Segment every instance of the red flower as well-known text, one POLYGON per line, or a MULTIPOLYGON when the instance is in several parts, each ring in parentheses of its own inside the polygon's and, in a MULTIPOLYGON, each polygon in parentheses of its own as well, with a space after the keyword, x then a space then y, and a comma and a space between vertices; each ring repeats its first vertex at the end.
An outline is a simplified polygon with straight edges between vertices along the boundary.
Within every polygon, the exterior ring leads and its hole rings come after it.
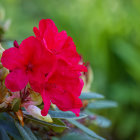
POLYGON ((31 86, 35 91, 40 92, 41 92, 42 88, 42 80, 43 82, 45 78, 45 74, 51 71, 52 68, 55 61, 55 57, 47 51, 35 37, 32 36, 28 38, 22 41, 22 42, 19 46, 15 40, 14 45, 15 47, 10 48, 4 51, 2 56, 1 61, 4 67, 6 67, 10 72, 6 78, 5 80, 5 84, 7 88, 14 92, 23 89, 27 84, 29 82, 31 86))
POLYGON ((58 30, 54 23, 51 19, 41 19, 39 23, 39 29, 36 27, 33 28, 33 30, 35 34, 37 39, 39 39, 45 46, 48 50, 54 54, 59 58, 63 58, 66 61, 73 64, 78 64, 80 60, 81 59, 79 54, 77 53, 75 44, 74 43, 71 37, 67 36, 67 33, 64 31, 58 32, 58 30))
POLYGON ((51 102, 57 106, 60 110, 65 111, 73 111, 78 117, 80 110, 81 106, 82 108, 82 103, 80 99, 78 98, 80 95, 84 84, 82 80, 79 78, 81 69, 77 67, 78 68, 73 67, 73 66, 68 64, 68 63, 61 59, 59 59, 52 72, 48 77, 46 77, 44 92, 43 91, 42 95, 44 102, 44 108, 42 111, 42 115, 44 115, 45 116, 48 112, 51 102))
POLYGON ((42 19, 39 23, 39 29, 36 27, 33 28, 34 34, 35 32, 36 37, 46 48, 48 50, 53 54, 56 56, 58 61, 54 71, 53 72, 46 81, 44 93, 43 91, 42 95, 45 105, 43 110, 42 111, 42 115, 46 115, 50 106, 51 102, 57 105, 57 107, 61 110, 66 111, 70 110, 74 112, 78 117, 80 110, 81 106, 82 108, 82 103, 80 99, 78 97, 80 96, 82 88, 83 88, 83 82, 80 78, 80 72, 85 71, 86 71, 86 69, 83 65, 79 65, 79 63, 81 59, 80 55, 76 52, 76 47, 71 37, 67 36, 67 34, 65 31, 59 32, 53 21, 50 19, 42 19))
POLYGON ((86 71, 86 68, 82 65, 79 64, 80 60, 80 57, 76 50, 76 47, 71 37, 68 37, 65 31, 59 33, 57 28, 53 22, 53 21, 49 19, 46 20, 42 19, 39 24, 39 30, 34 26, 34 32, 37 37, 30 37, 24 40, 23 41, 20 46, 14 41, 14 47, 9 49, 4 52, 1 60, 3 65, 10 70, 10 74, 6 78, 5 83, 8 89, 12 91, 18 91, 24 88, 27 84, 29 82, 31 86, 35 91, 40 93, 42 97, 44 104, 44 108, 41 112, 43 116, 47 115, 51 102, 57 105, 58 108, 63 111, 73 111, 78 117, 82 103, 78 97, 80 96, 83 86, 83 82, 80 78, 82 71, 86 71))

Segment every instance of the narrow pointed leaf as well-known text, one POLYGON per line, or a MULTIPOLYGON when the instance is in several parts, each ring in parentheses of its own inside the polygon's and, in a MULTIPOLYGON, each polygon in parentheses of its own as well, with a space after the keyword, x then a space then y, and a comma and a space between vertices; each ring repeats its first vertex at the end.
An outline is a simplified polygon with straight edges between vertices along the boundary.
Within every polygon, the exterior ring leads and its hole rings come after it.
POLYGON ((0 116, 0 123, 1 127, 5 129, 5 130, 8 134, 8 135, 12 136, 15 140, 22 140, 22 138, 16 126, 15 125, 13 118, 11 117, 6 113, 1 113, 0 116))
POLYGON ((97 125, 101 127, 106 128, 110 126, 111 125, 111 121, 108 119, 102 116, 98 115, 97 115, 93 113, 88 110, 85 111, 87 115, 88 114, 90 116, 94 117, 95 118, 92 122, 97 125))
POLYGON ((69 120, 69 122, 76 126, 84 132, 89 135, 93 137, 94 138, 96 138, 100 140, 105 140, 105 139, 99 136, 94 132, 86 127, 77 121, 75 120, 70 119, 72 120, 69 120))
POLYGON ((95 124, 101 127, 106 128, 110 126, 111 125, 111 121, 108 119, 104 117, 97 115, 95 121, 92 121, 96 123, 95 124))
POLYGON ((105 101, 95 101, 91 103, 88 104, 87 108, 90 109, 99 109, 110 108, 117 107, 117 103, 113 101, 107 101, 103 100, 105 101))
POLYGON ((0 127, 0 140, 10 140, 10 139, 4 128, 1 126, 0 127))
POLYGON ((81 116, 77 117, 76 116, 73 112, 67 111, 68 112, 58 111, 53 111, 49 110, 49 112, 48 112, 52 118, 66 119, 79 119, 87 117, 87 115, 85 114, 80 113, 80 115, 81 116))
MULTIPOLYGON (((49 126, 49 128, 50 128, 54 131, 60 133, 62 133, 64 131, 65 127, 61 127, 49 126)), ((53 118, 53 122, 58 125, 65 126, 65 123, 59 119, 55 118, 53 118)))
POLYGON ((31 130, 32 129, 27 128, 29 127, 24 126, 24 128, 32 140, 37 140, 36 136, 35 136, 31 130))
POLYGON ((19 123, 15 121, 15 124, 19 131, 23 139, 24 140, 32 140, 26 131, 19 123))
POLYGON ((82 93, 79 98, 82 99, 103 99, 104 97, 104 96, 98 93, 86 92, 82 92, 82 93))
POLYGON ((73 133, 64 134, 66 135, 62 136, 61 140, 96 140, 98 139, 93 139, 93 138, 86 134, 82 134, 77 132, 71 132, 73 133))

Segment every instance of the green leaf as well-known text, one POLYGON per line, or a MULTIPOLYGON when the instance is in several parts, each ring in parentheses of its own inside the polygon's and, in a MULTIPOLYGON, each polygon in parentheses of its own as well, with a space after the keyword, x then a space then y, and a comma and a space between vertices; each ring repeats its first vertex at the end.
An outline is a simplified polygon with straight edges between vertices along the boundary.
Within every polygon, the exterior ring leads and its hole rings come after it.
MULTIPOLYGON (((51 128, 53 131, 61 133, 64 131, 65 127, 58 127, 52 126, 54 127, 50 126, 48 127, 51 128)), ((53 121, 53 123, 58 124, 56 125, 66 126, 64 122, 59 119, 54 118, 53 121)))
POLYGON ((96 119, 91 122, 101 127, 106 128, 110 126, 111 125, 111 121, 108 119, 102 116, 98 115, 97 115, 93 113, 88 110, 85 110, 85 112, 89 115, 93 115, 91 116, 96 117, 94 118, 96 119))
POLYGON ((104 97, 104 96, 98 93, 86 92, 82 92, 82 93, 79 98, 82 99, 103 99, 104 97))
POLYGON ((93 121, 95 124, 101 127, 106 128, 110 126, 111 125, 111 121, 108 119, 104 117, 97 115, 96 114, 96 118, 95 121, 93 121))
POLYGON ((15 98, 14 100, 13 98, 12 105, 12 109, 15 113, 16 112, 19 110, 21 102, 21 100, 17 98, 15 98))
POLYGON ((88 104, 87 108, 90 109, 99 109, 110 108, 117 107, 117 103, 113 101, 107 101, 103 100, 105 101, 95 101, 91 103, 88 104))
POLYGON ((61 140, 57 137, 52 137, 52 140, 61 140))
MULTIPOLYGON (((73 133, 68 133, 63 136, 62 136, 60 140, 93 140, 93 138, 88 135, 75 132, 71 132, 73 133)), ((95 140, 95 139, 94 138, 94 140, 95 140)), ((97 139, 96 138, 96 140, 97 140, 97 139)))
POLYGON ((48 126, 60 127, 67 128, 69 128, 65 125, 61 125, 53 123, 51 123, 40 120, 37 119, 32 117, 33 116, 25 115, 26 119, 28 119, 32 121, 41 125, 49 127, 48 126))
POLYGON ((99 136, 93 131, 89 129, 77 121, 75 120, 70 119, 72 120, 69 120, 69 122, 76 126, 84 132, 89 135, 93 137, 94 138, 96 138, 100 140, 105 140, 105 139, 99 136))
POLYGON ((15 121, 15 124, 19 131, 21 135, 24 140, 33 140, 31 138, 26 131, 19 123, 15 121))
POLYGON ((13 118, 6 113, 1 113, 0 116, 0 123, 1 127, 5 129, 8 134, 8 135, 12 136, 15 140, 22 140, 22 138, 18 130, 15 125, 13 118))
POLYGON ((32 129, 27 128, 29 127, 24 126, 24 128, 32 140, 37 140, 36 136, 35 136, 31 130, 32 129))
POLYGON ((49 112, 48 112, 52 118, 66 119, 79 119, 87 117, 87 115, 85 114, 80 113, 80 115, 81 116, 77 117, 76 116, 73 112, 67 111, 68 112, 59 111, 55 111, 49 110, 49 112))
POLYGON ((0 140, 10 140, 10 139, 4 128, 1 126, 0 127, 0 140))

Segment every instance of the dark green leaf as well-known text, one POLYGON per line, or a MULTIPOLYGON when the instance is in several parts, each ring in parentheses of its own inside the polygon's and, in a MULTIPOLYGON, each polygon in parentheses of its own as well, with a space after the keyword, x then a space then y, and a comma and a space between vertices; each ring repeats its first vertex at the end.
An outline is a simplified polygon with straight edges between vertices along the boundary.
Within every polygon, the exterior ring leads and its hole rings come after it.
POLYGON ((21 135, 24 140, 33 140, 31 138, 26 131, 19 123, 15 121, 15 124, 19 131, 21 135))
POLYGON ((13 118, 11 117, 6 113, 1 113, 0 116, 0 124, 6 131, 6 132, 16 140, 22 140, 22 138, 18 130, 15 125, 13 118))
POLYGON ((0 127, 0 140, 10 140, 10 139, 4 128, 1 126, 0 127))
POLYGON ((52 137, 52 140, 60 140, 60 139, 56 137, 52 137))
POLYGON ((94 132, 83 125, 75 120, 71 120, 73 119, 69 120, 69 122, 76 126, 84 132, 89 135, 93 137, 94 138, 96 138, 100 140, 105 140, 105 139, 99 136, 94 132))
POLYGON ((37 140, 36 136, 35 136, 31 130, 32 129, 27 128, 29 127, 24 126, 24 128, 32 140, 37 140))
POLYGON ((82 92, 81 96, 80 94, 80 99, 100 99, 104 98, 104 96, 98 93, 86 92, 82 92))
MULTIPOLYGON (((50 127, 53 131, 61 133, 64 131, 65 127, 61 127, 49 126, 49 129, 50 127)), ((56 125, 66 126, 64 122, 59 119, 54 118, 53 121, 53 123, 58 124, 56 125)))
POLYGON ((93 102, 88 104, 87 108, 90 109, 99 109, 110 108, 117 107, 117 103, 113 101, 95 101, 93 102))

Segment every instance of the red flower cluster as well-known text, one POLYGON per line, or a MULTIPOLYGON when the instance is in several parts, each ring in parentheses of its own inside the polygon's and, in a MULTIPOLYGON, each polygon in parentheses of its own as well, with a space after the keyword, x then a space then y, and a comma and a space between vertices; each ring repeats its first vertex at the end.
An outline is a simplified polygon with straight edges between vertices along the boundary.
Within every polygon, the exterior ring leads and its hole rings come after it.
POLYGON ((80 96, 83 86, 83 82, 80 78, 81 72, 86 70, 85 66, 79 64, 80 57, 76 50, 76 47, 71 37, 69 37, 65 31, 59 32, 53 21, 49 19, 42 19, 39 23, 39 29, 36 27, 33 28, 36 37, 32 36, 22 41, 22 42, 19 46, 15 40, 14 47, 9 49, 5 50, 2 56, 1 61, 4 67, 6 67, 10 72, 5 80, 6 87, 13 92, 18 91, 24 88, 27 85, 28 81, 33 90, 40 93, 42 97, 44 104, 44 108, 41 112, 43 116, 47 115, 51 102, 57 106, 60 110, 65 111, 73 111, 78 117, 82 103, 78 97, 80 96))

